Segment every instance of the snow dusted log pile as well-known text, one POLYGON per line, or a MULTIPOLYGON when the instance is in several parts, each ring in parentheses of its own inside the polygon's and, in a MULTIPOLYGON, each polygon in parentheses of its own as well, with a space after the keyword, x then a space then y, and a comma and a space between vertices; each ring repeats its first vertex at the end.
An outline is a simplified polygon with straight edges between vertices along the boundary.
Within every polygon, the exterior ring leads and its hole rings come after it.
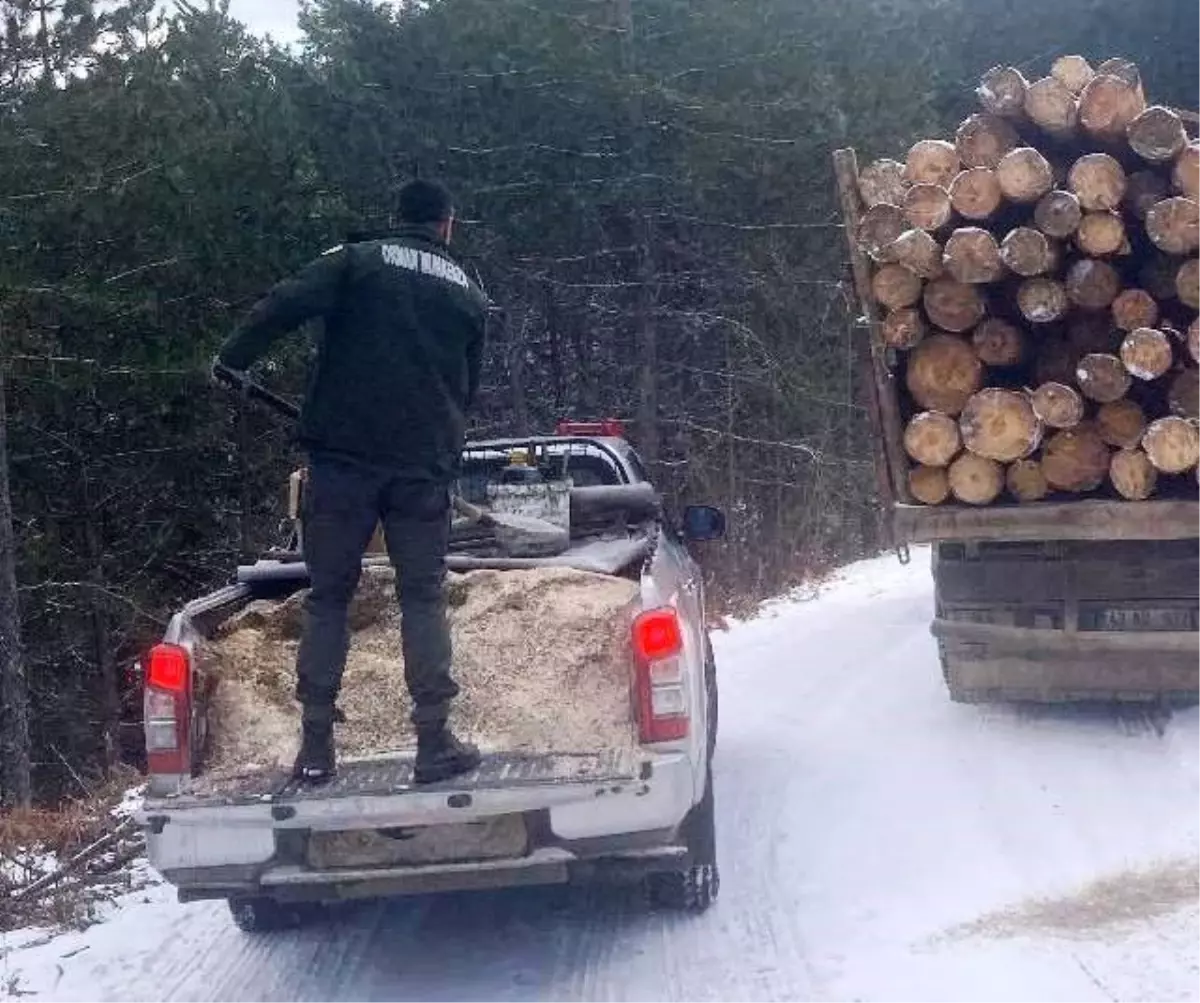
POLYGON ((925 505, 954 501, 976 505, 1092 494, 1130 499, 1195 494, 1200 445, 1197 420, 1200 282, 1200 146, 1177 111, 1148 103, 1137 66, 1119 57, 1093 66, 1081 56, 1063 56, 1038 80, 1008 66, 987 71, 977 91, 981 107, 947 139, 922 139, 901 157, 864 166, 857 181, 864 208, 855 235, 872 262, 871 295, 879 305, 881 337, 894 358, 912 497, 925 505))

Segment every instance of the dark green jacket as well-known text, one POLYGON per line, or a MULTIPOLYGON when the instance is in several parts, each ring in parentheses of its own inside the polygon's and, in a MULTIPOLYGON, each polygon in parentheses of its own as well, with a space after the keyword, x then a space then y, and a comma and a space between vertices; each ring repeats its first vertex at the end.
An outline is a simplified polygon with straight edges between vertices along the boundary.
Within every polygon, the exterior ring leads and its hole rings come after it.
POLYGON ((334 247, 294 276, 279 283, 254 308, 220 351, 219 360, 233 369, 246 370, 281 336, 318 317, 325 322, 301 420, 300 443, 311 452, 333 453, 422 477, 449 478, 456 469, 465 431, 465 413, 474 398, 479 382, 487 298, 454 260, 433 228, 411 227, 391 237, 334 247))

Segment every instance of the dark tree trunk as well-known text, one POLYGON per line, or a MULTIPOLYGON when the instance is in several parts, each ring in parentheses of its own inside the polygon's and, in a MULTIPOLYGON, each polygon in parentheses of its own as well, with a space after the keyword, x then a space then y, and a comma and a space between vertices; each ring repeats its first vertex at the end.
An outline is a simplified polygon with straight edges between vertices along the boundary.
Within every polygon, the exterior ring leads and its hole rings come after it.
POLYGON ((548 277, 544 284, 544 317, 550 344, 550 364, 552 380, 552 394, 553 418, 555 422, 563 416, 563 410, 566 399, 565 376, 562 332, 560 328, 560 313, 552 281, 548 277))
MULTIPOLYGON (((117 760, 121 705, 119 680, 113 650, 104 563, 104 547, 101 521, 102 515, 96 503, 94 487, 89 469, 85 464, 80 475, 84 516, 84 534, 87 562, 87 577, 91 587, 86 591, 91 624, 93 657, 99 678, 102 738, 104 753, 103 767, 106 777, 117 760)), ((243 435, 238 454, 245 454, 243 435)), ((243 526, 247 522, 244 508, 240 518, 243 526)), ((245 552, 246 543, 243 536, 240 549, 245 552)), ((244 415, 238 421, 244 427, 244 415)), ((95 419, 98 428, 98 413, 95 419)))
MULTIPOLYGON (((636 296, 633 328, 638 350, 638 373, 637 444, 640 455, 651 470, 655 469, 659 458, 658 399, 658 341, 654 310, 653 282, 656 270, 654 261, 652 228, 648 218, 640 208, 631 211, 636 259, 634 275, 636 296)), ((632 0, 616 0, 622 70, 630 82, 634 84, 638 69, 632 0)), ((644 109, 640 91, 636 86, 631 89, 627 104, 629 155, 633 172, 644 170, 644 109)))
POLYGON ((513 431, 519 435, 528 435, 532 433, 527 397, 526 378, 526 337, 531 315, 526 310, 519 324, 505 322, 508 333, 508 366, 513 414, 513 431))
POLYGON ((28 689, 22 648, 16 574, 16 551, 8 468, 6 399, 3 369, 0 365, 0 804, 9 807, 27 807, 31 802, 31 753, 28 714, 28 689))

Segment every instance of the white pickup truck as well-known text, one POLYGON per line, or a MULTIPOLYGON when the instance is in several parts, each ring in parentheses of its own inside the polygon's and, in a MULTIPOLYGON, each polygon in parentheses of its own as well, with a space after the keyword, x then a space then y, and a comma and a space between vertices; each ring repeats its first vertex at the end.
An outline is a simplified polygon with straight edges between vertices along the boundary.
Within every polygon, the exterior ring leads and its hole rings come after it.
POLYGON ((265 770, 222 785, 205 784, 207 741, 215 705, 197 678, 193 657, 199 642, 256 598, 282 598, 306 586, 306 570, 295 547, 238 569, 236 582, 188 604, 172 618, 164 638, 144 659, 144 719, 150 778, 139 822, 145 828, 150 862, 177 890, 181 900, 225 898, 241 928, 260 931, 294 923, 302 905, 345 899, 613 878, 645 880, 652 901, 665 907, 703 911, 718 893, 711 764, 717 729, 717 681, 705 623, 701 574, 684 544, 721 536, 725 523, 720 511, 703 505, 686 508, 677 526, 666 516, 638 458, 616 425, 560 426, 556 435, 472 444, 466 449, 459 489, 467 499, 486 500, 486 488, 514 449, 567 485, 571 505, 570 546, 553 557, 515 559, 451 544, 449 570, 557 565, 624 577, 637 584, 641 612, 633 619, 627 651, 631 717, 636 736, 628 748, 585 757, 491 751, 477 771, 442 783, 420 786, 412 782, 411 752, 341 762, 337 776, 324 786, 303 786, 265 770))

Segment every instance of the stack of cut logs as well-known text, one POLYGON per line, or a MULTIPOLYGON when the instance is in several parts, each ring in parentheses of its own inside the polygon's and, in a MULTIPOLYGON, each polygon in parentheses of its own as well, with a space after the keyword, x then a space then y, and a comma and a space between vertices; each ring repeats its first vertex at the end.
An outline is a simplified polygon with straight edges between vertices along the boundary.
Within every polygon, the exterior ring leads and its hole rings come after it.
POLYGON ((1118 58, 1093 67, 1080 56, 1063 56, 1046 77, 1031 82, 1013 67, 990 69, 977 91, 983 110, 962 122, 953 141, 924 139, 909 149, 905 162, 882 159, 860 171, 858 187, 865 207, 856 231, 859 245, 874 262, 870 293, 881 308, 877 335, 896 354, 905 450, 912 462, 908 483, 913 500, 934 505, 950 499, 981 506, 1006 496, 1027 503, 1055 494, 1115 493, 1128 499, 1195 491, 1200 445, 1198 403, 1200 146, 1177 111, 1147 104, 1137 66, 1118 58))

